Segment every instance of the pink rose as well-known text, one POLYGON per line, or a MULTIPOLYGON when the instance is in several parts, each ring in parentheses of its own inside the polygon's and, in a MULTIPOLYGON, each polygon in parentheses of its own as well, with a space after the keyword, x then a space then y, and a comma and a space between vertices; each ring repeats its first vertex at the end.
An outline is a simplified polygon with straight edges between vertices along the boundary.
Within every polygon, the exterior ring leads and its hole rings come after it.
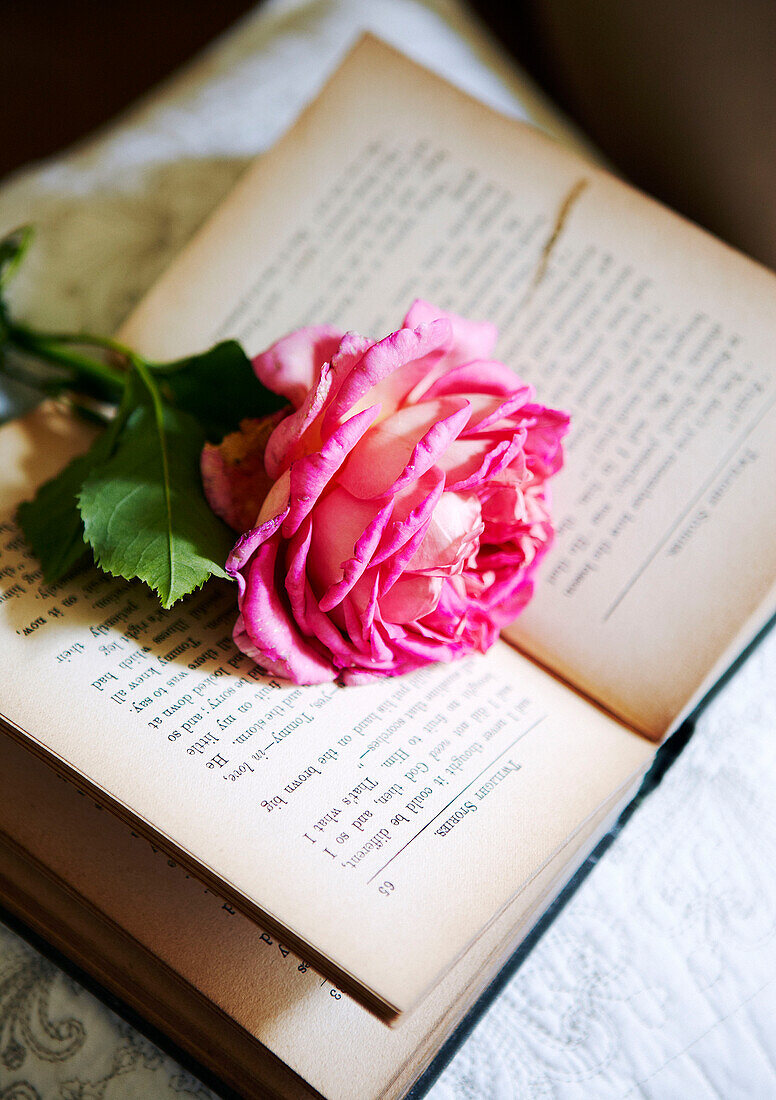
POLYGON ((328 327, 304 328, 282 339, 253 361, 257 376, 268 388, 288 398, 291 406, 270 420, 246 422, 218 447, 205 447, 202 464, 205 491, 212 508, 242 533, 225 566, 238 582, 239 616, 233 634, 238 647, 269 672, 302 684, 341 678, 351 684, 488 649, 531 597, 534 571, 553 538, 546 481, 562 464, 561 438, 568 428, 568 415, 533 403, 533 391, 506 366, 490 358, 498 335, 491 324, 470 322, 416 300, 398 331, 378 342, 328 327))

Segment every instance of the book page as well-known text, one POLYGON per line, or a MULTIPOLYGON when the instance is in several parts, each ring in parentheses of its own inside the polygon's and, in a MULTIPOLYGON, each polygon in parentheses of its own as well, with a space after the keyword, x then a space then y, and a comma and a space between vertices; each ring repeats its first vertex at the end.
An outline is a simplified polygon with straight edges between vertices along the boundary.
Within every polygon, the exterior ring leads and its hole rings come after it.
POLYGON ((0 898, 58 942, 103 981, 133 1003, 201 1059, 217 1049, 215 1069, 248 1096, 263 1095, 268 1080, 281 1095, 308 1095, 299 1082, 277 1080, 279 1070, 261 1054, 269 1050, 318 1092, 333 1100, 354 1100, 403 1095, 527 929, 571 875, 632 790, 622 791, 577 832, 465 955, 427 999, 396 1028, 389 1029, 317 973, 283 943, 236 912, 153 846, 7 738, 0 737, 0 771, 8 786, 0 810, 0 898), (210 1010, 199 1028, 191 1025, 210 1010))
POLYGON ((499 116, 372 39, 365 40, 287 137, 257 164, 125 326, 122 337, 160 359, 201 349, 218 337, 237 336, 252 354, 299 325, 328 322, 378 337, 395 329, 416 295, 468 316, 492 320, 501 328, 500 356, 536 386, 541 400, 572 412, 566 467, 555 489, 559 530, 534 603, 513 635, 524 649, 653 738, 663 735, 732 642, 762 610, 776 573, 776 508, 760 489, 776 475, 773 348, 776 344, 776 282, 771 274, 523 124, 499 116), (543 252, 569 193, 583 179, 587 184, 570 210, 537 287, 543 252))
POLYGON ((146 589, 88 568, 67 582, 47 587, 11 518, 15 501, 54 452, 64 461, 79 427, 49 406, 0 431, 0 466, 9 474, 0 493, 0 672, 3 722, 8 731, 92 791, 211 887, 386 1016, 408 1009, 616 790, 644 768, 653 747, 577 696, 503 643, 479 657, 354 689, 327 684, 302 689, 267 677, 236 649, 230 636, 236 610, 234 586, 217 581, 165 613, 146 589))

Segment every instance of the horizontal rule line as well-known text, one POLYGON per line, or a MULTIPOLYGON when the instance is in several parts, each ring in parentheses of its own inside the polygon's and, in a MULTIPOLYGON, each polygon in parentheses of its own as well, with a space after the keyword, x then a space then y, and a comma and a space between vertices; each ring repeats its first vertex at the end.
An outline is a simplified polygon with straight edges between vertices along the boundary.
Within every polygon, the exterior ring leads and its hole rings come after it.
POLYGON ((433 817, 413 836, 380 868, 366 881, 368 885, 379 875, 415 840, 475 783, 484 773, 492 768, 500 758, 508 752, 521 740, 526 736, 548 717, 546 713, 530 725, 494 758, 475 776, 433 817))
POLYGON ((742 447, 759 424, 770 411, 776 401, 775 393, 759 412, 742 434, 726 453, 722 460, 717 465, 653 549, 644 562, 634 574, 604 614, 601 621, 606 622, 635 585, 660 552, 679 526, 742 447))

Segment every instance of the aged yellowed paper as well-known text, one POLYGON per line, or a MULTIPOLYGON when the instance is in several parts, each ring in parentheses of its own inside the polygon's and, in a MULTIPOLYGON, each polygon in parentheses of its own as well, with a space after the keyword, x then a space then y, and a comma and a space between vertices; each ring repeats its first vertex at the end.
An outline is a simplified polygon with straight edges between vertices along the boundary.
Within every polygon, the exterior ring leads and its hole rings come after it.
MULTIPOLYGON (((517 639, 537 659, 648 735, 659 736, 768 601, 774 570, 774 514, 755 489, 773 473, 773 278, 531 130, 488 111, 375 41, 367 38, 287 138, 254 169, 130 320, 122 335, 149 355, 174 357, 234 334, 253 352, 300 323, 326 320, 379 336, 395 327, 414 296, 500 323, 504 357, 541 386, 543 400, 570 407, 576 423, 559 497, 558 547, 517 639), (538 287, 533 275, 558 209, 580 177, 587 180, 538 287), (759 550, 747 569, 730 568, 744 534, 759 550)), ((409 1008, 650 756, 650 745, 503 644, 487 656, 374 687, 298 689, 262 678, 231 646, 232 592, 217 584, 163 616, 139 586, 128 587, 91 573, 47 591, 10 518, 15 503, 79 442, 57 416, 46 413, 0 434, 0 459, 7 474, 1 505, 3 712, 18 736, 84 777, 97 793, 269 929, 385 1014, 409 1008)))
POLYGON ((14 840, 0 843, 0 886, 10 905, 87 967, 248 1096, 263 1095, 270 1084, 283 1096, 309 1095, 301 1080, 332 1100, 364 1100, 402 1096, 458 1020, 588 851, 632 790, 628 787, 618 793, 558 851, 492 927, 476 942, 426 1000, 391 1030, 316 973, 284 944, 236 912, 184 870, 9 739, 0 739, 0 768, 7 781, 8 796, 0 808, 0 830, 14 840), (300 1076, 296 1080, 271 1059, 269 1052, 300 1076))
POLYGON ((776 573, 776 511, 761 489, 776 477, 776 282, 772 274, 524 124, 500 116, 368 37, 282 142, 250 170, 236 190, 132 317, 122 334, 152 355, 171 356, 200 349, 219 336, 238 336, 253 354, 301 324, 328 322, 378 337, 394 329, 416 295, 470 317, 494 320, 501 330, 500 357, 537 386, 542 401, 572 412, 566 468, 554 489, 559 526, 556 545, 537 597, 513 633, 520 646, 636 727, 657 739, 666 733, 734 639, 762 614, 776 573), (538 288, 534 283, 543 249, 569 192, 583 179, 587 183, 570 212, 538 288))
POLYGON ((601 805, 648 761, 652 747, 502 643, 485 656, 358 688, 297 687, 266 677, 236 650, 231 640, 235 593, 221 581, 164 613, 146 590, 87 569, 70 581, 48 588, 11 517, 14 497, 28 488, 29 466, 54 453, 64 460, 79 426, 51 407, 0 430, 0 463, 9 473, 0 503, 0 546, 4 575, 0 606, 0 677, 5 728, 69 773, 75 773, 118 814, 130 820, 250 915, 385 1014, 408 1009, 601 805))

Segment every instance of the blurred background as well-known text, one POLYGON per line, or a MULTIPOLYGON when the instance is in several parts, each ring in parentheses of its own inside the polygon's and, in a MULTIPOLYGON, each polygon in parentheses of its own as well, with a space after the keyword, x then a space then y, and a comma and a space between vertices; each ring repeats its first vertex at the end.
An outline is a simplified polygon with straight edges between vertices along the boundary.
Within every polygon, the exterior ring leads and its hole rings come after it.
MULTIPOLYGON (((770 0, 522 0, 471 0, 470 6, 517 59, 629 179, 767 265, 776 268, 776 2, 770 0)), ((257 4, 251 0, 0 0, 0 75, 4 106, 0 116, 0 178, 26 163, 57 151, 103 124, 168 75, 257 4)))

